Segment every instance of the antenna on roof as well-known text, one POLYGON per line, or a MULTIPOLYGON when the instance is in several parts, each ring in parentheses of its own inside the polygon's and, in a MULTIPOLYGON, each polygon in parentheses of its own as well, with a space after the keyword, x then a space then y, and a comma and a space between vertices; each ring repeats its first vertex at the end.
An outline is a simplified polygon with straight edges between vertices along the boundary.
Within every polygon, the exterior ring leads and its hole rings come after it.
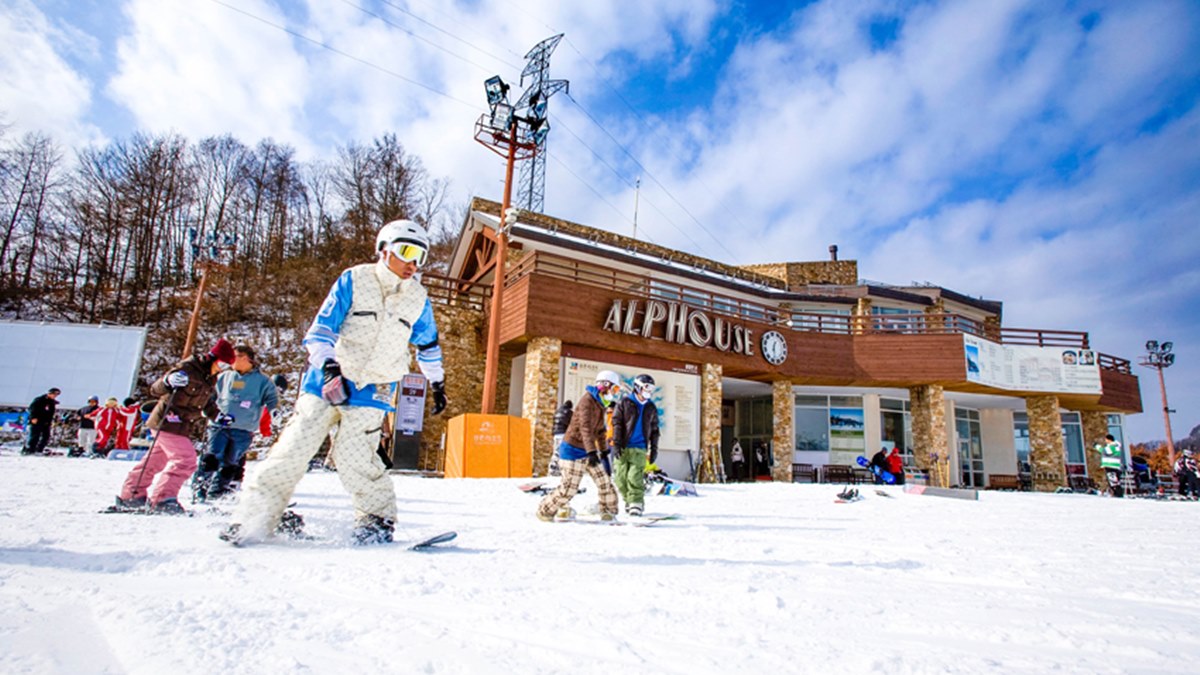
POLYGON ((635 182, 635 200, 633 216, 633 238, 637 239, 637 229, 638 207, 640 192, 640 175, 635 182))

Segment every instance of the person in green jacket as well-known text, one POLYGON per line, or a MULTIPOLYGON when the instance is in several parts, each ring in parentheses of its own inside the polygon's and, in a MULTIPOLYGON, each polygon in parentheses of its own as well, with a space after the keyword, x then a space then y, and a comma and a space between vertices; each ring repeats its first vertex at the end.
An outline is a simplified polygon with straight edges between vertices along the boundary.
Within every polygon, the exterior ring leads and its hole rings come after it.
POLYGON ((1123 498, 1124 492, 1121 482, 1123 471, 1123 461, 1121 444, 1115 440, 1114 435, 1108 434, 1105 438, 1105 444, 1095 444, 1094 450, 1101 455, 1101 467, 1105 471, 1107 480, 1112 496, 1119 498, 1123 498))

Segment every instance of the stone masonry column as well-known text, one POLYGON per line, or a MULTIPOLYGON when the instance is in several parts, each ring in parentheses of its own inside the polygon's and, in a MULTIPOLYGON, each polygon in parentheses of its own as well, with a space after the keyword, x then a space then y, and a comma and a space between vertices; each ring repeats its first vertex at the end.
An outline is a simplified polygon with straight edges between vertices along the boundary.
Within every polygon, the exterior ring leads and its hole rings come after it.
POLYGON ((872 300, 869 298, 864 297, 858 298, 853 311, 851 332, 855 334, 870 333, 871 323, 871 314, 872 300))
POLYGON ((1104 490, 1107 485, 1106 475, 1101 467, 1100 454, 1093 449, 1095 445, 1105 443, 1105 437, 1108 432, 1107 417, 1104 412, 1096 411, 1081 411, 1081 417, 1085 458, 1088 475, 1100 490, 1104 490))
POLYGON ((780 380, 772 383, 773 405, 773 428, 772 451, 774 459, 774 467, 772 473, 773 480, 788 482, 792 480, 792 470, 794 439, 794 413, 795 407, 793 389, 790 381, 780 380))
POLYGON ((1051 492, 1067 485, 1064 447, 1058 397, 1053 395, 1027 397, 1026 404, 1029 426, 1031 475, 1034 491, 1051 492))
POLYGON ((526 354, 522 406, 522 417, 530 421, 533 450, 533 476, 546 476, 550 458, 555 449, 553 445, 553 419, 557 409, 562 341, 555 338, 535 337, 528 342, 526 354))
POLYGON ((948 434, 946 426, 944 388, 938 385, 920 385, 909 388, 913 438, 913 452, 914 462, 918 468, 927 471, 929 475, 928 484, 939 487, 949 487, 948 434))
POLYGON ((720 452, 721 431, 720 430, 723 369, 719 364, 706 363, 702 365, 701 382, 701 419, 700 438, 701 466, 698 475, 698 482, 714 483, 718 481, 718 474, 722 463, 720 452))

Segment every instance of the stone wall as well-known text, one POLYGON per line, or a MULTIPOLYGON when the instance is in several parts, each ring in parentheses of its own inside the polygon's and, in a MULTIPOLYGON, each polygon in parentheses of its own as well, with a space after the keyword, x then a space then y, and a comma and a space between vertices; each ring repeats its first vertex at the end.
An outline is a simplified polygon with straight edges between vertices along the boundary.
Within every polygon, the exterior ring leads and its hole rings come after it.
POLYGON ((774 465, 772 476, 774 480, 788 482, 792 480, 791 470, 793 459, 795 398, 793 392, 792 384, 786 380, 772 382, 773 408, 773 432, 772 451, 774 458, 774 465))
POLYGON ((797 292, 804 291, 809 284, 853 286, 858 283, 857 262, 852 260, 794 262, 748 265, 741 266, 741 269, 782 280, 786 283, 787 290, 797 292))
POLYGON ((1052 492, 1059 488, 1067 485, 1064 447, 1062 433, 1061 417, 1058 398, 1052 395, 1027 397, 1026 402, 1030 439, 1030 458, 1033 487, 1034 491, 1052 492))
POLYGON ((702 365, 701 382, 701 420, 700 439, 702 458, 698 481, 707 483, 718 482, 717 471, 722 462, 720 454, 721 431, 722 387, 723 370, 720 365, 707 363, 702 365))
POLYGON ((531 422, 533 437, 533 475, 538 476, 546 475, 548 464, 553 452, 553 421, 557 405, 562 344, 561 340, 555 338, 537 337, 529 341, 526 354, 522 410, 521 416, 531 422))
POLYGON ((909 388, 913 438, 913 457, 916 467, 929 473, 929 484, 941 487, 949 487, 949 452, 948 431, 946 426, 944 389, 938 385, 921 385, 909 388))
POLYGON ((1106 413, 1098 411, 1082 411, 1081 416, 1084 450, 1088 476, 1092 479, 1101 490, 1107 485, 1105 473, 1101 467, 1101 455, 1093 449, 1096 444, 1105 444, 1108 431, 1107 418, 1106 413))
POLYGON ((485 352, 482 336, 486 332, 481 311, 467 307, 438 304, 434 303, 433 308, 439 331, 439 343, 442 348, 446 375, 447 409, 437 417, 428 414, 432 404, 432 396, 427 397, 427 411, 422 434, 418 467, 425 471, 443 471, 443 457, 442 440, 447 420, 463 413, 480 411, 485 352))

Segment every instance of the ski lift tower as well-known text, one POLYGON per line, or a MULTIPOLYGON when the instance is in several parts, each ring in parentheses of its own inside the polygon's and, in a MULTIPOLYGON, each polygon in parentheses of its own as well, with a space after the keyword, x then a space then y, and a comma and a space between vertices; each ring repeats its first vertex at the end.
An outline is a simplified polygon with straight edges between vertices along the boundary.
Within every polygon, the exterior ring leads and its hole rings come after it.
POLYGON ((526 54, 527 63, 521 74, 521 85, 525 86, 526 78, 530 78, 530 83, 515 106, 516 110, 527 109, 530 118, 542 121, 540 128, 532 131, 528 140, 537 146, 532 160, 522 164, 516 205, 524 209, 540 213, 544 209, 545 179, 545 148, 547 135, 550 127, 547 117, 547 107, 549 98, 560 91, 569 91, 569 80, 549 80, 549 60, 564 35, 560 33, 539 43, 526 54))

